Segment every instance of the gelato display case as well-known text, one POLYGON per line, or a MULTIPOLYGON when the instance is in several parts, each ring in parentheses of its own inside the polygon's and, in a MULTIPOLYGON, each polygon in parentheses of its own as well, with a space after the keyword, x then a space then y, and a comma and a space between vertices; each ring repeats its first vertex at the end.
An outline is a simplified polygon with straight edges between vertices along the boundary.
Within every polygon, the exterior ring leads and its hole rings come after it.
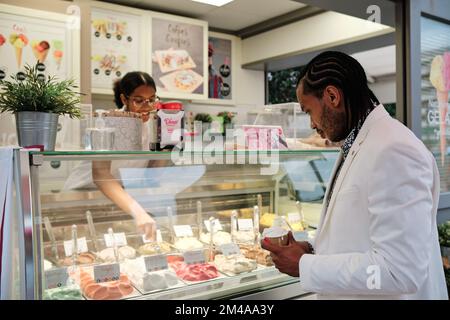
POLYGON ((21 285, 27 299, 233 299, 259 297, 264 293, 289 288, 291 297, 303 295, 297 278, 282 274, 274 267, 269 254, 259 246, 264 229, 274 226, 292 229, 297 240, 302 240, 312 236, 318 223, 324 192, 339 152, 335 149, 282 151, 273 152, 268 161, 259 161, 257 152, 245 151, 233 151, 216 154, 213 162, 206 153, 193 153, 190 161, 186 161, 186 154, 174 156, 174 152, 132 152, 110 151, 38 152, 17 149, 15 153, 16 183, 22 192, 18 199, 17 209, 22 218, 20 254, 21 285), (111 176, 157 223, 157 236, 154 242, 147 240, 136 226, 134 219, 100 191, 92 177, 92 166, 104 162, 111 163, 111 176), (69 168, 66 175, 52 175, 47 172, 56 167, 69 168))

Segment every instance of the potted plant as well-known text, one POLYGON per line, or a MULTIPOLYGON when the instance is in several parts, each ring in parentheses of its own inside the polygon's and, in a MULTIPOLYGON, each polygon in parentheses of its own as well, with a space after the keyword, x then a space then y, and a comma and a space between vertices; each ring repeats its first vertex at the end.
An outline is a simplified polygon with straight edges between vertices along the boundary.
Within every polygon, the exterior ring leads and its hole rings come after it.
POLYGON ((11 75, 11 80, 0 80, 0 113, 9 112, 15 114, 17 134, 19 145, 23 147, 30 146, 42 145, 45 150, 54 150, 59 115, 67 114, 72 118, 79 118, 81 115, 81 111, 78 105, 80 101, 79 94, 73 90, 77 88, 74 83, 74 79, 60 80, 53 76, 44 77, 38 70, 39 64, 33 66, 25 65, 25 77, 23 80, 11 75))
POLYGON ((223 118, 223 128, 224 128, 223 132, 224 136, 226 132, 226 129, 232 129, 233 127, 233 120, 234 114, 230 112, 224 111, 218 113, 218 116, 223 118))
POLYGON ((438 225, 439 241, 441 247, 441 251, 444 268, 444 271, 447 285, 447 289, 450 295, 450 238, 450 221, 448 221, 440 225, 438 225))
POLYGON ((195 116, 194 120, 202 122, 202 135, 208 130, 209 130, 211 123, 213 120, 211 116, 207 113, 197 113, 195 116))

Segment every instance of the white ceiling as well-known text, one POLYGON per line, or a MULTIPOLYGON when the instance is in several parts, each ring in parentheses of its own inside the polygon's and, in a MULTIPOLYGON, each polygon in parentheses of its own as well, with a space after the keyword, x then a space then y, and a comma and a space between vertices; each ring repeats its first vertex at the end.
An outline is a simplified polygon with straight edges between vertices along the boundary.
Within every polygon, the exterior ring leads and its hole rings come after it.
POLYGON ((235 0, 221 7, 217 7, 188 0, 104 0, 104 2, 108 2, 151 10, 167 12, 175 14, 187 16, 208 21, 210 27, 232 31, 236 31, 264 21, 290 12, 307 6, 298 2, 289 0, 235 0))

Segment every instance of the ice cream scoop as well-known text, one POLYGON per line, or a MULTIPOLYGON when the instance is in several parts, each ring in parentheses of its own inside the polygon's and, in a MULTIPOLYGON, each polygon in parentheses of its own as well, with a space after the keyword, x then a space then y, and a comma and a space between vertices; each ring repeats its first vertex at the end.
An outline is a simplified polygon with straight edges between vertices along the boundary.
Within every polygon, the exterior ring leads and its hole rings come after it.
POLYGON ((0 35, 0 46, 2 46, 6 41, 5 37, 1 34, 0 35))

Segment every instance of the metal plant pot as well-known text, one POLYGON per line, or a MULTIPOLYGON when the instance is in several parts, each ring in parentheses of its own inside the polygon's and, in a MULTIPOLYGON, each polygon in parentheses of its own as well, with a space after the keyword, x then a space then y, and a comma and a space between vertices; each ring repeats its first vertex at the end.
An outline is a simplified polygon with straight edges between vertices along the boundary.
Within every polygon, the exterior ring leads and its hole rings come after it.
POLYGON ((55 147, 58 119, 59 115, 54 113, 36 112, 25 111, 23 112, 19 112, 15 114, 19 146, 24 147, 40 145, 44 145, 44 150, 49 151, 53 151, 55 147))

